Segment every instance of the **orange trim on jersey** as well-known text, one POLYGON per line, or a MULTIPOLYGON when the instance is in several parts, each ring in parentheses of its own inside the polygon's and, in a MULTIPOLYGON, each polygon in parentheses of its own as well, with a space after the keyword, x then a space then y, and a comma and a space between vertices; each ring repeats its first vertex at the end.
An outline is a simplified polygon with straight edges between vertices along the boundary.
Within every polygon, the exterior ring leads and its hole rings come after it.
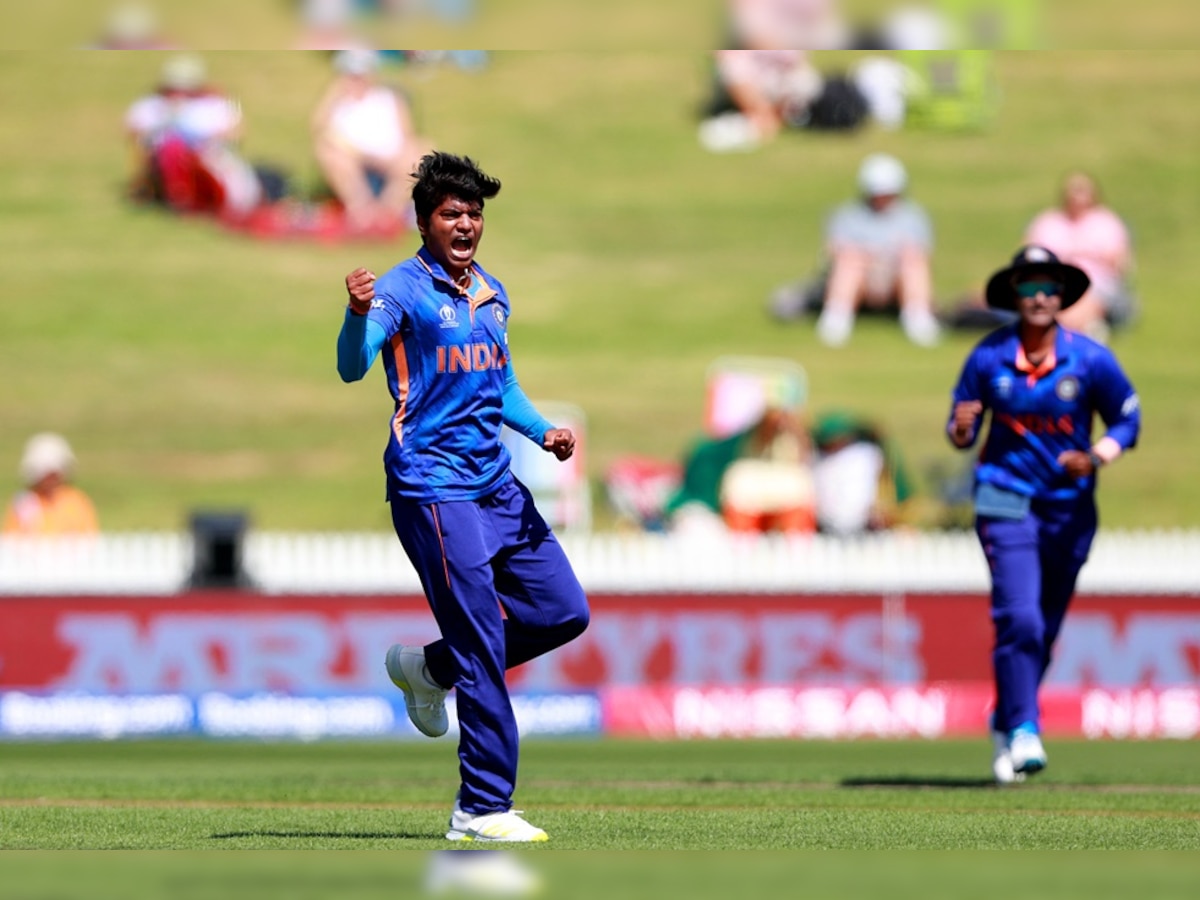
POLYGON ((1004 413, 996 414, 996 419, 1004 424, 1008 425, 1015 433, 1022 437, 1027 436, 1028 430, 1025 425, 1016 418, 1010 414, 1004 413))
POLYGON ((451 582, 445 545, 443 540, 437 504, 430 504, 431 513, 434 521, 435 528, 438 538, 447 588, 451 590, 451 582))
POLYGON ((1027 374, 1027 385, 1031 387, 1035 385, 1038 380, 1051 372, 1057 366, 1056 349, 1052 348, 1039 365, 1035 367, 1029 360, 1022 345, 1018 342, 1015 364, 1017 370, 1027 374))
POLYGON ((409 371, 404 343, 401 335, 397 334, 391 340, 397 380, 397 409, 393 418, 392 427, 398 443, 403 444, 403 428, 406 412, 408 395, 410 390, 409 371))
MULTIPOLYGON (((473 278, 477 279, 480 286, 473 295, 469 295, 469 306, 472 325, 474 321, 474 313, 481 305, 498 296, 498 292, 491 287, 483 277, 477 267, 472 266, 471 271, 473 278)), ((465 289, 459 289, 466 293, 465 289)))

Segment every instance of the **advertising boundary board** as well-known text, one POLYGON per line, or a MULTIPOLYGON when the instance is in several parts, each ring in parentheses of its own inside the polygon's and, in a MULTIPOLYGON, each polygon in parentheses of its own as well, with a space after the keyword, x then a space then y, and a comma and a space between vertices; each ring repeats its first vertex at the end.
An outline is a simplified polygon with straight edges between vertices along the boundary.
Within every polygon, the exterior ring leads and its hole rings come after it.
MULTIPOLYGON (((939 685, 981 685, 990 681, 991 628, 986 597, 978 594, 592 594, 592 623, 581 639, 509 673, 514 694, 548 695, 643 690, 932 690, 939 685)), ((211 591, 147 597, 0 597, 0 692, 39 695, 139 696, 270 695, 316 697, 391 696, 393 689, 381 663, 391 643, 422 644, 438 636, 424 599, 418 596, 268 595, 251 592, 211 591)), ((1200 687, 1200 596, 1099 595, 1078 597, 1059 641, 1046 688, 1084 697, 1087 691, 1162 692, 1200 687)), ((1166 731, 1186 731, 1172 712, 1166 731)))
MULTIPOLYGON (((522 737, 608 736, 660 740, 741 739, 828 740, 978 738, 986 734, 991 702, 991 685, 980 683, 937 683, 917 686, 848 688, 784 686, 704 687, 615 687, 575 694, 513 694, 513 704, 522 737)), ((193 698, 183 694, 135 695, 0 691, 0 740, 141 738, 191 735, 220 739, 298 740, 384 738, 423 739, 407 719, 401 694, 312 696, 269 693, 236 696, 213 691, 193 698)), ((1097 739, 1194 739, 1200 736, 1200 689, 1183 687, 1157 690, 1048 689, 1042 697, 1043 730, 1049 736, 1097 739)), ((453 692, 447 700, 450 728, 444 741, 457 738, 457 723, 453 692)))

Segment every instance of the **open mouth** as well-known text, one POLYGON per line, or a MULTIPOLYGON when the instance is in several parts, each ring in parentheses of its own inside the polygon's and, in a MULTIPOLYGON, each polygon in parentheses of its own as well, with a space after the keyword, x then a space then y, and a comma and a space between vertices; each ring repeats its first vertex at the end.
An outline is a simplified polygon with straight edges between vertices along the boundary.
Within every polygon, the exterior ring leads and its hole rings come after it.
POLYGON ((470 252, 473 246, 473 240, 468 237, 460 237, 453 238, 451 245, 454 250, 463 253, 470 252))

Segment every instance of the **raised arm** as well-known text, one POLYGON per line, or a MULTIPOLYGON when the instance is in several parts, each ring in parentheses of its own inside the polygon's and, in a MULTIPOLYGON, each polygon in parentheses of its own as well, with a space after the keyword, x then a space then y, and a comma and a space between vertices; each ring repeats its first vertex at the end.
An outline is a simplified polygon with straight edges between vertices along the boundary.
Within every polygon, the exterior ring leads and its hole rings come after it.
POLYGON ((383 327, 369 319, 367 315, 375 298, 374 287, 376 276, 367 269, 358 268, 345 277, 349 300, 342 327, 337 340, 337 366, 339 374, 345 383, 360 380, 369 369, 386 339, 386 333, 383 327))

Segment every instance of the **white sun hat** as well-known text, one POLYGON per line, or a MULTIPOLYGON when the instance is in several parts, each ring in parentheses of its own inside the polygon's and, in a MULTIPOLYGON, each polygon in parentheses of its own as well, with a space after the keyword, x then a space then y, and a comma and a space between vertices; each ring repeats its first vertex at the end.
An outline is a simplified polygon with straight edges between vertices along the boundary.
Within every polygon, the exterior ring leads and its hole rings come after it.
POLYGON ((67 478, 73 470, 76 462, 74 454, 69 444, 63 437, 54 433, 46 432, 34 435, 27 441, 18 469, 21 480, 27 486, 32 486, 50 474, 57 473, 67 478))
POLYGON ((896 157, 882 153, 877 153, 866 157, 861 164, 858 175, 858 182, 861 192, 868 197, 902 194, 907 185, 907 173, 903 164, 896 157))
POLYGON ((204 61, 199 55, 191 53, 184 53, 172 56, 164 63, 161 75, 162 84, 170 89, 180 91, 194 91, 204 86, 208 76, 207 67, 204 61))

